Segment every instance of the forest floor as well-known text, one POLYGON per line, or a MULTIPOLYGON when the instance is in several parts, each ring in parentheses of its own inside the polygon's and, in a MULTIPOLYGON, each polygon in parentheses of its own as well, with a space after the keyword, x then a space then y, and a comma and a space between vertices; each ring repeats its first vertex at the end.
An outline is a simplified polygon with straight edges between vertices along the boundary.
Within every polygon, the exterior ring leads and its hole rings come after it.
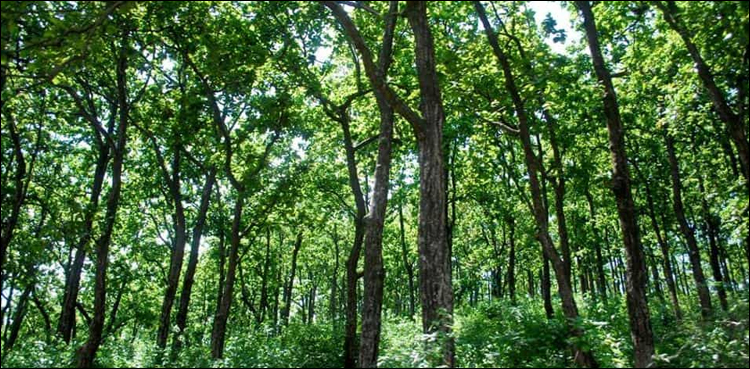
MULTIPOLYGON (((275 335, 272 328, 242 330, 245 325, 235 324, 227 343, 225 360, 211 362, 208 347, 208 332, 196 333, 193 343, 173 361, 155 351, 152 337, 134 336, 126 329, 122 331, 121 336, 104 342, 97 361, 103 367, 304 367, 311 368, 342 367, 341 349, 342 331, 332 331, 330 322, 323 320, 310 324, 292 322, 281 334, 275 335)), ((548 321, 538 300, 521 298, 515 306, 505 300, 463 308, 457 312, 454 330, 456 340, 458 366, 463 367, 489 368, 498 367, 572 367, 564 323, 560 317, 548 321)), ((690 309, 681 323, 675 320, 667 302, 652 297, 651 309, 655 335, 658 367, 748 367, 749 337, 748 301, 746 291, 733 295, 729 312, 720 312, 710 321, 701 322, 698 309, 690 309)), ((584 317, 577 323, 587 330, 581 346, 592 349, 602 367, 631 367, 632 348, 624 299, 619 298, 606 304, 593 300, 581 300, 584 317)), ((424 349, 424 341, 436 339, 420 334, 421 324, 408 318, 389 316, 384 321, 380 360, 380 367, 429 367, 428 354, 424 349)), ((69 365, 73 350, 63 345, 38 341, 25 342, 3 358, 4 367, 52 367, 69 365)), ((683 297, 683 307, 698 305, 689 297, 683 297)))

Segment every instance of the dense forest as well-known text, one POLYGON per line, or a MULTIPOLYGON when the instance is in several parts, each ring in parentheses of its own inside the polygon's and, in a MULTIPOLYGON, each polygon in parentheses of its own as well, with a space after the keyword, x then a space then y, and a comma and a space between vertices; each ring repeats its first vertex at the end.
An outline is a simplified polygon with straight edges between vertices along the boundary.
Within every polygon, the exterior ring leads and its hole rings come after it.
POLYGON ((750 153, 748 137, 749 2, 734 1, 527 2, 521 1, 372 1, 260 2, 2 1, 2 218, 0 338, 3 367, 749 367, 748 313, 750 153))

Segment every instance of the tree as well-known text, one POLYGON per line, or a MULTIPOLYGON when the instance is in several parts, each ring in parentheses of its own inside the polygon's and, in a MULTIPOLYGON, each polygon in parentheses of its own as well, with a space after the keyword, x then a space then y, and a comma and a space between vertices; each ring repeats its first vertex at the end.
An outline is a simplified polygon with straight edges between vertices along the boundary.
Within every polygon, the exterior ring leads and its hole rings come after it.
POLYGON ((647 276, 645 259, 640 239, 638 224, 632 193, 630 176, 625 148, 625 134, 614 87, 600 48, 595 20, 589 1, 577 1, 576 5, 581 13, 595 71, 601 86, 604 90, 603 102, 609 136, 609 144, 612 157, 613 172, 611 189, 616 199, 621 230, 623 235, 628 266, 627 287, 627 302, 630 321, 631 335, 634 345, 635 367, 648 367, 652 365, 654 352, 654 341, 650 319, 650 314, 645 290, 647 276))

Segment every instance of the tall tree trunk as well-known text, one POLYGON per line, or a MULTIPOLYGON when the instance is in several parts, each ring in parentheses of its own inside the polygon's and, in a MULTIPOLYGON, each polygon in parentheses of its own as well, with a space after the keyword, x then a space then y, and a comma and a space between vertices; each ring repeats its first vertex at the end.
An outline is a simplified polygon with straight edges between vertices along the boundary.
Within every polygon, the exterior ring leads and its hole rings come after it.
POLYGON ((308 278, 312 283, 309 293, 308 301, 307 306, 307 323, 311 325, 314 323, 315 311, 315 302, 317 294, 317 283, 314 282, 314 276, 311 271, 308 271, 308 278))
POLYGON ((572 261, 567 223, 564 208, 564 202, 566 186, 562 161, 562 155, 560 152, 556 131, 556 121, 548 110, 544 108, 543 114, 547 123, 551 147, 553 151, 553 159, 556 175, 552 182, 553 184, 555 199, 555 212, 557 220, 558 235, 560 239, 560 246, 565 267, 566 273, 569 279, 572 277, 572 261))
POLYGON ((204 230, 210 199, 216 179, 215 169, 211 168, 206 176, 206 181, 203 187, 201 199, 196 220, 193 229, 191 241, 191 250, 182 288, 177 316, 176 317, 176 324, 178 328, 178 332, 173 341, 175 352, 181 350, 184 332, 187 325, 188 313, 191 297, 192 289, 195 279, 195 274, 197 269, 201 238, 204 230))
MULTIPOLYGON (((3 291, 3 283, 6 277, 6 264, 8 247, 12 239, 21 211, 25 197, 24 185, 23 183, 26 176, 26 164, 21 143, 20 136, 17 131, 13 117, 8 112, 7 117, 10 134, 13 147, 13 152, 16 163, 16 169, 14 179, 12 207, 8 219, 2 219, 2 228, 0 232, 0 291, 3 291)), ((5 195, 2 199, 5 200, 5 195)))
POLYGON ((335 223, 332 235, 332 240, 334 247, 334 256, 335 262, 334 269, 332 274, 331 283, 330 301, 329 314, 331 319, 334 335, 337 331, 339 314, 337 295, 338 297, 338 273, 340 265, 339 252, 339 244, 338 233, 336 224, 335 223))
POLYGON ((645 259, 641 244, 635 207, 632 195, 630 174, 627 164, 627 156, 625 146, 625 132, 621 119, 615 91, 609 71, 602 56, 594 17, 588 1, 577 1, 576 5, 583 14, 583 20, 596 74, 600 85, 604 91, 603 103, 609 136, 609 144, 612 157, 613 171, 612 191, 615 195, 620 223, 624 240, 627 263, 627 303, 630 320, 631 335, 634 346, 634 363, 636 367, 649 367, 653 365, 654 343, 646 292, 646 284, 647 276, 645 259))
POLYGON ((76 246, 75 256, 68 272, 68 277, 66 281, 60 316, 58 321, 57 332, 66 343, 70 343, 73 329, 75 325, 75 313, 80 284, 81 274, 85 260, 86 252, 85 250, 93 235, 93 226, 94 220, 97 210, 105 176, 110 157, 108 147, 101 144, 99 148, 97 161, 94 173, 94 180, 88 206, 84 219, 82 235, 76 246))
POLYGON ((551 286, 550 265, 549 260, 543 251, 543 259, 542 284, 542 294, 544 302, 544 306, 545 312, 547 319, 552 319, 554 316, 554 311, 551 299, 551 286))
MULTIPOLYGON (((379 143, 372 202, 370 213, 365 219, 366 231, 364 242, 365 253, 364 262, 364 301, 362 315, 362 335, 360 343, 359 362, 360 367, 364 368, 377 367, 381 326, 381 320, 385 272, 383 267, 382 252, 382 241, 388 196, 390 177, 394 113, 384 96, 376 89, 374 92, 380 113, 380 126, 379 143)), ((385 79, 391 62, 392 46, 398 10, 398 1, 391 1, 388 13, 385 18, 385 27, 382 45, 379 58, 379 68, 380 78, 385 79)))
POLYGON ((598 293, 606 303, 607 300, 607 292, 606 275, 604 269, 604 261, 602 253, 600 235, 597 230, 596 217, 596 212, 593 197, 588 186, 588 181, 586 187, 585 196, 588 202, 591 228, 594 236, 594 242, 596 262, 596 270, 598 282, 598 293))
POLYGON ((284 306, 281 313, 283 325, 288 326, 290 316, 294 281, 296 275, 298 255, 302 245, 303 236, 303 232, 299 231, 296 237, 292 255, 289 278, 285 284, 283 296, 284 306))
MULTIPOLYGON (((276 283, 274 287, 274 298, 273 319, 273 323, 277 333, 279 330, 279 315, 280 297, 282 281, 282 268, 279 266, 276 271, 276 283)), ((279 243, 280 246, 284 244, 279 243)))
POLYGON ((268 286, 269 270, 271 262, 271 230, 267 226, 266 231, 266 247, 263 268, 261 279, 261 290, 260 305, 259 307, 260 311, 256 321, 258 325, 262 324, 265 318, 268 307, 268 286))
POLYGON ((721 264, 722 274, 724 278, 725 285, 728 292, 736 293, 737 292, 735 288, 737 284, 736 277, 732 272, 730 268, 730 262, 729 262, 725 243, 721 237, 717 237, 719 241, 719 251, 721 264))
POLYGON ((238 192, 233 213, 233 219, 231 233, 231 244, 228 257, 229 261, 227 268, 221 299, 215 315, 211 336, 211 354, 213 359, 219 359, 223 358, 224 345, 225 341, 226 327, 232 302, 234 285, 236 274, 237 265, 239 261, 239 249, 241 238, 241 221, 245 199, 245 195, 242 190, 238 192))
POLYGON ((718 240, 719 236, 720 222, 720 218, 711 212, 706 196, 706 192, 702 176, 699 179, 699 187, 701 194, 702 211, 710 248, 710 258, 709 258, 715 284, 719 298, 722 310, 728 311, 728 305, 725 284, 725 280, 721 270, 718 240))
POLYGON ((364 230, 360 220, 356 220, 354 242, 349 254, 346 265, 346 278, 347 282, 346 297, 346 320, 344 350, 345 368, 353 368, 357 366, 357 310, 358 306, 357 287, 359 276, 357 270, 358 263, 364 238, 364 230))
POLYGON ((423 329, 425 333, 439 332, 442 336, 443 366, 455 367, 455 347, 451 332, 453 309, 453 296, 450 253, 447 236, 447 215, 445 211, 446 192, 447 188, 444 177, 443 128, 445 118, 436 67, 434 44, 427 17, 425 1, 408 2, 405 12, 415 38, 415 61, 421 94, 422 130, 418 136, 420 179, 419 247, 420 251, 420 286, 422 306, 423 329))
POLYGON ((358 344, 357 339, 357 314, 358 296, 357 291, 358 281, 360 277, 357 268, 366 231, 365 226, 366 204, 359 178, 356 157, 356 152, 350 130, 350 117, 347 112, 342 112, 339 116, 338 122, 342 128, 350 187, 355 200, 356 211, 355 218, 355 238, 347 262, 347 282, 346 327, 344 347, 344 353, 345 367, 351 368, 356 366, 358 344))
MULTIPOLYGON (((4 317, 6 313, 10 313, 12 308, 13 302, 14 293, 16 292, 15 280, 11 280, 9 291, 6 302, 6 306, 2 309, 2 313, 0 316, 4 317)), ((7 337, 8 327, 6 326, 4 331, 0 329, 0 335, 1 333, 3 342, 7 337)), ((5 323, 4 319, 1 323, 5 323)), ((0 328, 2 328, 2 326, 0 323, 0 328)))
POLYGON ((9 329, 10 332, 6 338, 3 352, 3 356, 12 349, 19 335, 22 324, 26 314, 29 298, 35 287, 35 283, 31 282, 24 290, 20 298, 11 322, 9 329))
MULTIPOLYGON (((658 222, 656 216, 654 201, 649 183, 644 182, 646 193, 648 208, 648 213, 651 220, 652 226, 662 253, 662 264, 669 293, 670 297, 677 320, 681 320, 683 316, 679 301, 670 255, 670 247, 662 233, 658 222)), ((646 180, 643 176, 641 180, 646 180)))
MULTIPOLYGON (((225 233, 224 222, 220 222, 220 226, 218 238, 218 258, 219 258, 217 267, 219 276, 218 277, 217 292, 216 305, 214 311, 218 311, 222 301, 223 297, 227 255, 226 248, 226 237, 225 233)), ((223 220, 222 215, 219 219, 223 220)), ((219 192, 217 188, 217 195, 219 192)))
POLYGON ((37 309, 41 315, 44 322, 44 328, 47 343, 51 342, 52 326, 52 321, 49 313, 47 309, 42 301, 38 296, 35 290, 32 294, 32 300, 37 309))
MULTIPOLYGON (((450 277, 451 273, 450 254, 447 237, 447 221, 445 211, 445 201, 446 185, 444 175, 442 136, 444 115, 435 65, 434 46, 426 15, 426 4, 422 2, 409 2, 405 12, 415 36, 415 56, 422 101, 421 108, 422 116, 413 111, 390 88, 381 77, 367 45, 347 13, 337 2, 323 1, 324 5, 330 9, 347 34, 362 58, 366 73, 373 88, 381 92, 391 107, 411 124, 419 146, 420 185, 419 249, 420 253, 420 288, 423 306, 423 328, 426 333, 440 332, 449 337, 453 308, 453 293, 450 277)), ((451 367, 455 365, 453 338, 443 340, 443 364, 451 367)))
POLYGON ((108 265, 108 254, 120 200, 122 184, 122 173, 124 158, 126 153, 127 131, 129 120, 129 108, 127 85, 127 75, 129 44, 129 33, 128 29, 123 29, 121 34, 119 58, 117 65, 117 86, 119 122, 118 124, 116 145, 113 149, 112 180, 102 232, 96 243, 96 266, 94 300, 94 315, 89 328, 89 336, 87 341, 77 352, 76 362, 79 368, 87 368, 92 367, 101 342, 105 319, 106 299, 106 273, 108 265))
POLYGON ((405 229, 402 205, 400 202, 398 208, 399 215, 400 237, 402 256, 402 260, 406 273, 407 273, 409 293, 409 315, 412 320, 414 318, 415 310, 415 301, 414 274, 414 269, 413 264, 409 259, 409 255, 407 245, 405 238, 405 229))
MULTIPOLYGON (((537 228, 537 237, 544 249, 545 253, 551 262, 558 281, 558 287, 563 306, 563 311, 569 323, 570 334, 576 337, 582 337, 584 333, 582 329, 574 327, 573 323, 579 316, 565 262, 559 255, 550 236, 546 208, 543 203, 543 197, 538 176, 540 164, 531 143, 529 122, 523 100, 519 94, 508 58, 500 46, 497 37, 488 20, 481 2, 475 1, 474 5, 483 25, 493 51, 499 62, 505 77, 505 86, 511 96, 519 122, 518 132, 523 146, 524 155, 532 194, 532 206, 537 228)), ((574 359, 579 365, 587 367, 599 367, 591 352, 573 344, 574 359)))
POLYGON ((167 281, 167 286, 163 300, 159 326, 157 333, 157 346, 163 350, 166 346, 169 333, 171 329, 171 313, 177 291, 184 258, 185 246, 187 242, 186 222, 181 190, 180 177, 180 170, 181 154, 178 148, 175 150, 171 177, 164 166, 164 176, 169 185, 169 191, 172 198, 174 209, 173 219, 174 223, 174 243, 172 246, 169 271, 167 281))
MULTIPOLYGON (((750 145, 745 131, 747 126, 746 122, 742 122, 740 115, 734 112, 727 102, 725 95, 717 86, 710 68, 703 58, 698 48, 694 43, 689 32, 680 19, 680 11, 675 1, 669 1, 665 4, 659 0, 651 2, 661 11, 669 27, 679 34, 695 64, 699 76, 721 120, 725 123, 731 139, 739 154, 741 165, 741 171, 745 179, 746 188, 750 191, 750 145)), ((740 104, 745 103, 740 100, 740 104)))
POLYGON ((651 261, 651 268, 652 280, 654 287, 654 291, 662 303, 665 302, 663 292, 661 285, 661 281, 658 269, 658 265, 653 254, 652 250, 648 249, 649 257, 651 261))
POLYGON ((694 279, 698 293, 703 318, 709 317, 712 311, 711 299, 702 268, 699 248, 697 242, 693 228, 689 225, 685 215, 684 205, 682 199, 682 187, 679 169, 679 164, 676 156, 673 139, 670 134, 666 134, 666 143, 670 166, 672 185, 672 190, 674 199, 673 204, 674 211, 680 227, 681 232, 687 241, 688 253, 692 268, 694 279))
POLYGON ((510 295, 512 304, 515 305, 516 303, 516 278, 515 274, 516 264, 515 230, 516 230, 515 220, 511 217, 506 217, 506 223, 508 224, 509 234, 509 262, 507 274, 508 291, 510 295))

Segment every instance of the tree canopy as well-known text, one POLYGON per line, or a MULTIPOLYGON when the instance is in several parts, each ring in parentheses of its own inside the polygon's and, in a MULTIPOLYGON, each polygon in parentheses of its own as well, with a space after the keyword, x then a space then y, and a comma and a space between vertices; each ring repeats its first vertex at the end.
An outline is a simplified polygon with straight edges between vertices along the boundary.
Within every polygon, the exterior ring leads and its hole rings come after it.
POLYGON ((750 168, 748 100, 750 45, 748 1, 675 1, 571 2, 475 1, 161 2, 11 1, 2 3, 2 200, 0 341, 3 367, 743 367, 749 366, 750 168))

